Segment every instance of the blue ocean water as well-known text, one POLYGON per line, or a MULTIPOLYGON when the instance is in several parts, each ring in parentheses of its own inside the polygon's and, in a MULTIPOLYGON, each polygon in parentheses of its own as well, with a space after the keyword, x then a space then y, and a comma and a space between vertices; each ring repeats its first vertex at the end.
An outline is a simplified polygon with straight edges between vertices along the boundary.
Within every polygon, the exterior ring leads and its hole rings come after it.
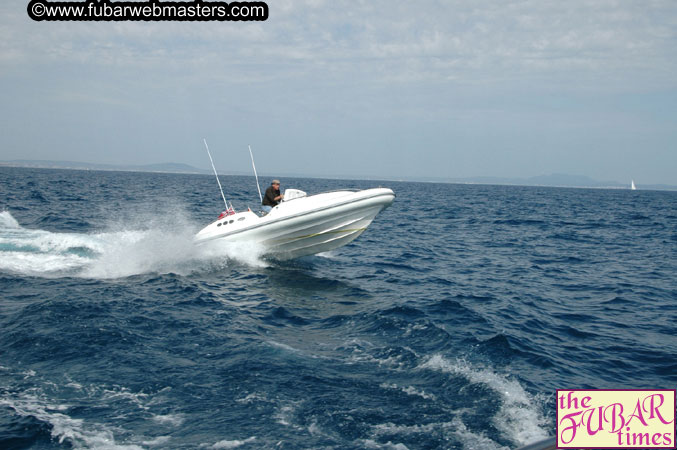
MULTIPOLYGON (((312 193, 341 188, 392 187, 398 198, 355 243, 329 253, 286 262, 268 261, 254 245, 199 250, 191 244, 191 236, 220 213, 221 199, 212 176, 4 168, 0 175, 0 448, 207 449, 255 448, 492 449, 515 448, 554 434, 556 388, 676 388, 677 380, 677 192, 606 190, 306 179, 283 179, 283 185, 312 193)), ((257 204, 253 177, 221 177, 227 194, 238 210, 257 204)))

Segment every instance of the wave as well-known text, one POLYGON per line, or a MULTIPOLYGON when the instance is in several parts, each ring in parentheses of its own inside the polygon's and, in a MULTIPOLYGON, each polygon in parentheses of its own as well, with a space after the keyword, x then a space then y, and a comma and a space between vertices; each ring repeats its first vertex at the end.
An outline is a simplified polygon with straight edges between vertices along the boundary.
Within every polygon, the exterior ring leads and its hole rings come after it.
MULTIPOLYGON (((439 434, 443 436, 452 436, 465 448, 480 450, 508 450, 508 447, 501 446, 483 433, 477 433, 470 431, 462 420, 455 416, 450 422, 430 423, 423 425, 399 425, 391 423, 379 424, 371 427, 373 432, 376 436, 387 436, 391 437, 412 435, 427 436, 434 434, 439 434)), ((401 444, 392 448, 405 449, 409 448, 401 444)), ((373 448, 384 448, 372 441, 377 445, 373 448)))
POLYGON ((105 426, 92 422, 73 418, 66 414, 67 406, 63 405, 53 405, 35 395, 25 395, 20 398, 0 398, 0 404, 14 410, 17 415, 24 417, 31 417, 40 422, 48 424, 51 429, 51 436, 61 444, 67 443, 76 449, 86 449, 93 448, 111 450, 139 450, 143 448, 135 445, 116 444, 112 430, 105 426))
POLYGON ((481 384, 496 392, 501 397, 501 407, 494 419, 494 425, 507 437, 512 441, 520 445, 526 445, 544 439, 548 437, 547 425, 548 423, 537 400, 524 389, 517 380, 510 379, 508 376, 499 374, 489 369, 474 367, 464 360, 450 361, 437 353, 423 363, 419 368, 439 371, 465 377, 472 384, 481 384))
POLYGON ((222 269, 233 261, 256 267, 264 267, 268 264, 263 260, 264 248, 254 243, 227 243, 213 242, 208 245, 195 245, 193 241, 195 227, 180 218, 173 218, 172 223, 167 223, 166 218, 152 220, 146 223, 118 224, 110 226, 119 230, 96 233, 61 233, 23 228, 8 211, 1 211, 0 219, 0 271, 29 276, 53 278, 72 277, 103 279, 114 279, 149 273, 175 273, 187 276, 192 273, 222 269))

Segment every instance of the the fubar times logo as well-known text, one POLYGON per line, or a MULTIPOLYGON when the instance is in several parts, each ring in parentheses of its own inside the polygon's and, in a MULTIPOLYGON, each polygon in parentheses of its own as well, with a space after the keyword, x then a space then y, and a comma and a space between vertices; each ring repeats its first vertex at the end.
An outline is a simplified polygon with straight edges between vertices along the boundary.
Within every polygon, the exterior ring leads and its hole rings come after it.
POLYGON ((677 449, 675 421, 676 390, 656 389, 658 390, 557 390, 557 448, 592 449, 596 448, 613 449, 619 448, 630 449, 677 449))

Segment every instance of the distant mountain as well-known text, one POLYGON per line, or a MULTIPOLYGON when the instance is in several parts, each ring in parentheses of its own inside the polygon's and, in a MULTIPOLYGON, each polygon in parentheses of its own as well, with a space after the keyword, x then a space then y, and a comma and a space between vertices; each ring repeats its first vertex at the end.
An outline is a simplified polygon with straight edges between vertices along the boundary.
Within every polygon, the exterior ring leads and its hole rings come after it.
POLYGON ((176 163, 166 163, 142 165, 118 165, 108 164, 88 163, 69 161, 31 160, 13 160, 11 161, 0 162, 0 165, 11 166, 39 168, 57 168, 61 169, 94 170, 127 171, 152 172, 177 173, 185 173, 200 174, 209 173, 209 171, 196 168, 186 164, 176 163))
POLYGON ((552 174, 548 175, 543 175, 529 178, 528 180, 529 184, 548 186, 598 186, 600 183, 586 176, 561 174, 552 174))
POLYGON ((626 186, 617 182, 600 182, 586 176, 561 174, 551 174, 549 175, 543 175, 526 178, 481 177, 475 177, 460 179, 459 182, 469 183, 490 184, 498 184, 536 186, 567 187, 604 187, 621 188, 626 186))
MULTIPOLYGON (((562 174, 550 174, 515 180, 522 184, 532 186, 572 187, 605 188, 630 189, 630 182, 622 183, 615 181, 598 181, 586 176, 562 174)), ((655 185, 646 185, 642 186, 643 189, 654 190, 675 190, 677 187, 665 185, 655 185)))
POLYGON ((562 174, 552 174, 533 177, 527 179, 528 183, 532 185, 551 186, 578 187, 619 187, 617 188, 629 187, 629 184, 624 184, 613 181, 598 181, 586 176, 562 174))
MULTIPOLYGON (((629 189, 631 183, 621 183, 614 181, 598 181, 586 176, 563 174, 558 173, 525 178, 490 177, 447 178, 441 177, 413 177, 353 176, 349 175, 333 176, 315 176, 320 178, 343 179, 358 179, 404 181, 414 181, 448 183, 507 185, 561 187, 629 189)), ((200 169, 183 163, 169 163, 138 165, 119 165, 88 163, 68 161, 33 160, 0 161, 0 166, 86 170, 132 171, 143 172, 181 173, 190 174, 213 174, 210 170, 200 169)), ((677 186, 651 184, 653 185, 638 184, 638 190, 677 190, 677 186)), ((276 173, 269 176, 293 178, 315 177, 307 174, 285 173, 276 173)), ((248 173, 229 172, 233 175, 252 175, 248 173)))
POLYGON ((197 173, 201 174, 210 172, 206 170, 199 169, 189 165, 180 163, 162 163, 160 164, 153 164, 138 166, 141 171, 166 172, 181 173, 197 173))
MULTIPOLYGON (((622 183, 615 181, 598 181, 586 176, 562 174, 551 174, 525 178, 491 177, 444 178, 440 177, 424 177, 416 179, 408 179, 402 180, 448 183, 478 184, 501 185, 536 186, 559 187, 592 188, 630 189, 630 182, 622 183)), ((639 190, 677 190, 677 186, 654 184, 642 184, 637 186, 639 190)))

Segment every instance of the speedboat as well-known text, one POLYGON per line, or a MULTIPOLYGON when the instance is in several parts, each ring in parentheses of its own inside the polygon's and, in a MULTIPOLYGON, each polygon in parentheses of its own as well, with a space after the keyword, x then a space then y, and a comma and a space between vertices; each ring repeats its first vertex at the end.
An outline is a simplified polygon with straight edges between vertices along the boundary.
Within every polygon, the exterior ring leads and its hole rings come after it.
POLYGON ((394 191, 387 188, 374 188, 363 190, 341 190, 309 195, 303 191, 295 189, 285 189, 283 201, 272 209, 268 214, 259 215, 252 211, 235 212, 229 207, 218 219, 201 230, 195 237, 197 244, 203 244, 214 241, 231 242, 253 241, 262 244, 265 248, 266 253, 278 259, 290 259, 329 251, 348 244, 364 232, 379 212, 391 205, 395 197, 394 191))

